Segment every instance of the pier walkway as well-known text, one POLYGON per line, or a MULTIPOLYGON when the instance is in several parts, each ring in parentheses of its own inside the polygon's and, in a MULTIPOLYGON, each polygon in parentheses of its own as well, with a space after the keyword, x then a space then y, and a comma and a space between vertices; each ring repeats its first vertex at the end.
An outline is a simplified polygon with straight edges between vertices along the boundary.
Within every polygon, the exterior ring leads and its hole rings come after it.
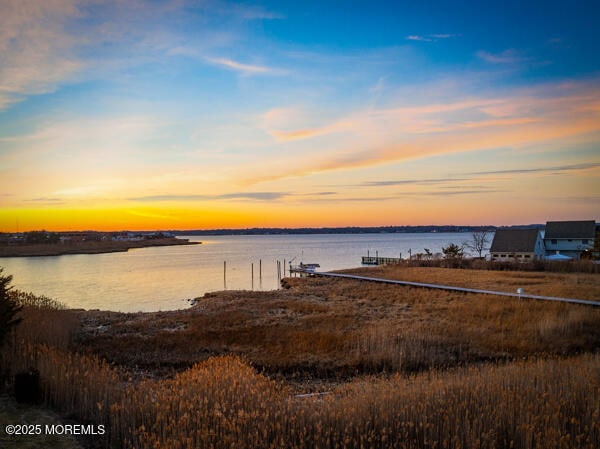
POLYGON ((520 299, 529 299, 553 301, 580 304, 584 305, 600 307, 600 301, 585 300, 581 299, 535 295, 520 293, 513 293, 500 291, 477 289, 452 286, 436 284, 431 284, 425 283, 378 278, 355 275, 338 273, 312 271, 307 273, 311 275, 329 277, 341 278, 384 283, 407 286, 419 287, 469 293, 483 294, 501 296, 514 297, 520 299))
POLYGON ((362 265, 379 265, 396 264, 400 263, 403 259, 398 258, 371 256, 362 256, 362 265))

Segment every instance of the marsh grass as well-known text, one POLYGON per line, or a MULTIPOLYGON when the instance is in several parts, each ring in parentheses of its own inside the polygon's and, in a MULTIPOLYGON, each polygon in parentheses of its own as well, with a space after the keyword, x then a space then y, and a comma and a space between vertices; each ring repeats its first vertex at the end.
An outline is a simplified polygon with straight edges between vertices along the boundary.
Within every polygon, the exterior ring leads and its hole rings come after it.
POLYGON ((449 259, 451 260, 428 258, 422 255, 408 260, 403 260, 398 266, 410 267, 443 268, 477 270, 508 271, 533 272, 564 273, 581 273, 600 274, 600 265, 591 260, 550 261, 544 260, 536 260, 528 262, 524 262, 516 260, 498 261, 483 260, 475 258, 449 259))
MULTIPOLYGON (((285 290, 277 292, 223 292, 205 296, 193 310, 152 314, 126 314, 70 311, 30 296, 11 348, 4 351, 11 370, 33 367, 39 370, 46 404, 80 421, 105 425, 109 433, 103 442, 109 448, 306 448, 524 448, 600 448, 600 310, 571 305, 511 300, 328 279, 290 279, 285 290), (297 399, 297 386, 271 376, 309 368, 314 380, 324 373, 346 373, 329 385, 330 395, 297 399), (165 359, 183 363, 167 376, 129 377, 130 370, 142 361, 148 370, 165 359), (121 356, 124 364, 110 365, 106 359, 113 362, 121 356)), ((567 277, 537 284, 540 289, 553 289, 555 284, 584 282, 590 295, 596 295, 597 282, 580 275, 559 275, 567 277)), ((541 278, 510 275, 504 281, 542 282, 541 278)), ((476 279, 484 283, 495 282, 495 278, 476 279)), ((451 276, 441 271, 430 276, 451 276)))
MULTIPOLYGON (((343 270, 343 272, 361 274, 368 276, 419 282, 451 285, 463 287, 516 292, 517 288, 522 287, 528 293, 549 296, 559 296, 593 300, 600 300, 600 285, 597 274, 585 272, 534 272, 515 270, 508 270, 504 271, 480 269, 455 269, 439 267, 417 267, 402 265, 387 265, 378 267, 343 270)), ((600 267, 600 265, 589 263, 596 267, 600 267)))
POLYGON ((69 346, 76 332, 80 325, 80 321, 77 312, 68 309, 58 301, 44 296, 39 296, 16 290, 11 292, 17 303, 23 307, 20 316, 27 323, 17 328, 13 337, 17 342, 24 341, 35 343, 41 343, 65 349, 69 346))
MULTIPOLYGON (((274 292, 227 291, 205 295, 191 310, 142 314, 128 314, 89 312, 82 316, 85 322, 77 345, 116 364, 171 374, 213 356, 227 354, 240 355, 272 375, 341 378, 363 374, 396 371, 408 373, 433 368, 445 368, 490 360, 507 360, 540 355, 560 355, 593 351, 600 346, 600 310, 584 306, 422 289, 340 279, 286 279, 286 289, 274 292)), ((492 288, 521 285, 545 295, 579 288, 589 296, 598 296, 600 290, 597 275, 505 272, 474 272, 467 270, 410 268, 397 272, 375 271, 374 275, 404 276, 414 280, 492 288)))
POLYGON ((110 431, 105 446, 113 448, 300 448, 472 448, 476 447, 555 448, 596 448, 600 442, 600 358, 594 354, 575 358, 525 361, 501 366, 488 365, 445 372, 434 371, 409 377, 395 375, 389 378, 365 378, 341 385, 332 394, 321 399, 295 399, 289 388, 260 374, 239 358, 230 356, 212 358, 170 379, 121 384, 113 368, 88 356, 66 355, 58 351, 39 347, 35 358, 42 377, 47 401, 58 409, 82 420, 105 424, 110 431))

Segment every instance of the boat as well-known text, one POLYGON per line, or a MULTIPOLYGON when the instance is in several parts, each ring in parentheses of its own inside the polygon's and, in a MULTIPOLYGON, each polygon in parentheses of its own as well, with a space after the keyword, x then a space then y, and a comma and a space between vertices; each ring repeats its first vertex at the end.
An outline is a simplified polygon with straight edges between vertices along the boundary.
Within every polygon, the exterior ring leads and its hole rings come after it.
POLYGON ((300 262, 300 264, 296 266, 292 266, 290 263, 290 273, 310 274, 314 273, 317 268, 320 268, 320 264, 316 263, 306 263, 300 262))

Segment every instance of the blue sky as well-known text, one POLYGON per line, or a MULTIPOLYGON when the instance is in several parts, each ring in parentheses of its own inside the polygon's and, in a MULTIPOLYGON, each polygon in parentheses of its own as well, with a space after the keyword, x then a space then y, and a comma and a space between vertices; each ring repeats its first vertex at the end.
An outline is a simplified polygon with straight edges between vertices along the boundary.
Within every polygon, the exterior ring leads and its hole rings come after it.
POLYGON ((376 225, 434 223, 508 224, 563 219, 599 219, 600 80, 599 35, 600 4, 593 2, 277 2, 73 0, 0 0, 0 231, 13 230, 18 219, 27 228, 70 228, 302 226, 376 225))

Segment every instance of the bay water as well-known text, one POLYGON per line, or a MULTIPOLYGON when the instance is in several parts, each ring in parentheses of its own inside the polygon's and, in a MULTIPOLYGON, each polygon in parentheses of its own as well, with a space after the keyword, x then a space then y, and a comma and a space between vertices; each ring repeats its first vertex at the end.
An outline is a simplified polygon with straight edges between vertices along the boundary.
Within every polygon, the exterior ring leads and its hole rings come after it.
POLYGON ((140 248, 118 253, 0 258, 0 267, 4 267, 4 274, 12 274, 14 288, 57 299, 71 308, 97 309, 128 312, 170 310, 189 307, 189 300, 208 292, 226 289, 245 290, 273 290, 279 287, 277 267, 280 261, 282 276, 284 265, 287 276, 290 262, 294 265, 301 263, 320 263, 320 272, 361 266, 361 256, 400 257, 405 258, 428 249, 434 254, 450 243, 460 244, 471 239, 471 233, 382 233, 378 234, 338 234, 223 236, 200 236, 186 237, 193 241, 201 241, 199 245, 140 248))

